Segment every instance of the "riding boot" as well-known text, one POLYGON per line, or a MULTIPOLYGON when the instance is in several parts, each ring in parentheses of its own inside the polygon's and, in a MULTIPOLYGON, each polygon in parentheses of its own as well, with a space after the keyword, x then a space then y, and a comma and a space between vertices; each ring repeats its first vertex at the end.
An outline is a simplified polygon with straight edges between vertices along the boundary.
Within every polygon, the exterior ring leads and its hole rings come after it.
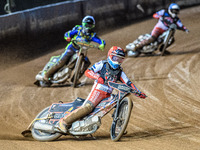
POLYGON ((85 104, 87 105, 82 106, 74 111, 72 113, 65 117, 61 119, 60 120, 57 125, 56 128, 62 132, 63 133, 67 133, 67 131, 71 126, 72 123, 81 118, 85 116, 91 112, 93 108, 91 104, 87 103, 85 104))
POLYGON ((65 55, 62 55, 57 62, 54 63, 56 64, 54 64, 48 68, 48 69, 44 71, 44 74, 43 79, 47 81, 48 81, 48 78, 59 69, 67 63, 65 62, 68 62, 71 56, 71 54, 67 55, 69 54, 65 55))
POLYGON ((64 65, 65 62, 63 61, 59 61, 61 62, 56 62, 58 63, 52 66, 46 71, 44 71, 44 77, 43 75, 44 80, 48 81, 49 77, 60 68, 64 65))
POLYGON ((144 40, 139 43, 134 47, 134 51, 138 49, 141 49, 142 47, 147 45, 155 41, 155 37, 152 36, 146 40, 144 40))
POLYGON ((57 125, 56 128, 58 129, 63 133, 67 133, 67 129, 68 131, 67 127, 68 128, 66 124, 63 120, 63 118, 61 119, 60 120, 57 125))
POLYGON ((93 109, 94 108, 90 105, 92 104, 87 103, 86 105, 82 106, 71 113, 67 116, 63 118, 63 120, 65 123, 65 124, 69 126, 70 125, 75 121, 85 116, 90 113, 93 109))

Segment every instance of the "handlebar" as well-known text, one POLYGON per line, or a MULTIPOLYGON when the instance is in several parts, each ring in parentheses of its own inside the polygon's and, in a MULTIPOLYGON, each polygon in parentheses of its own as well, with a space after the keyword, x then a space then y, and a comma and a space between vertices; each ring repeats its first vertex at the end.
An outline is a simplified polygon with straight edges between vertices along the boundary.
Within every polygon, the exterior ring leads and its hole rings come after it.
POLYGON ((140 94, 141 93, 136 90, 125 84, 121 83, 117 83, 109 81, 108 80, 108 85, 113 88, 119 91, 126 93, 132 93, 140 95, 140 94))
POLYGON ((169 26, 171 29, 177 29, 177 25, 173 23, 169 26))
POLYGON ((72 39, 72 43, 74 43, 74 44, 79 46, 81 48, 85 47, 88 48, 95 48, 99 49, 100 48, 96 45, 88 42, 83 41, 79 41, 75 39, 72 39))

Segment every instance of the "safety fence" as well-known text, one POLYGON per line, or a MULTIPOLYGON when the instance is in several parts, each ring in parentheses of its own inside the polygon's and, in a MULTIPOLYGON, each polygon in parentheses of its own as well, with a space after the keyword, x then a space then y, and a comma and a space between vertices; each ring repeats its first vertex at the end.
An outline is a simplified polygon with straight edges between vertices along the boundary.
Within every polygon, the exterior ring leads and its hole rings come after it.
MULTIPOLYGON (((72 1, 68 1, 44 6, 37 7, 0 16, 0 44, 9 45, 21 45, 28 49, 33 49, 39 46, 42 54, 48 48, 60 43, 63 39, 64 33, 72 28, 75 24, 81 24, 82 18, 86 15, 91 15, 95 17, 96 23, 96 31, 100 31, 112 28, 116 26, 120 26, 124 24, 129 23, 135 20, 151 15, 156 11, 162 8, 167 8, 170 3, 175 1, 165 0, 76 0, 72 1)), ((182 7, 186 7, 200 4, 200 0, 178 0, 177 3, 182 7)), ((26 55, 34 55, 34 52, 31 51, 26 53, 26 55)), ((1 45, 1 51, 3 49, 1 45)))

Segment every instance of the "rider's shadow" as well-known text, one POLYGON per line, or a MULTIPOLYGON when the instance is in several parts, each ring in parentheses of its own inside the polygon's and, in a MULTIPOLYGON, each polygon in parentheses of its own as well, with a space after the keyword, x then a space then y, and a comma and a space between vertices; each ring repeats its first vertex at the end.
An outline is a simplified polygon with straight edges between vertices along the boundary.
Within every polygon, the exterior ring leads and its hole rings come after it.
POLYGON ((190 129, 193 126, 186 126, 182 127, 174 127, 173 129, 173 127, 169 129, 161 129, 149 130, 141 132, 134 132, 130 134, 128 134, 122 138, 142 139, 141 138, 143 139, 152 138, 157 138, 170 135, 175 135, 173 134, 180 133, 182 131, 186 131, 190 129))
POLYGON ((69 83, 66 84, 54 85, 49 86, 51 87, 45 87, 48 88, 61 88, 68 87, 72 87, 73 85, 69 83))
POLYGON ((200 48, 196 48, 196 49, 185 51, 181 51, 171 52, 171 55, 184 55, 189 54, 200 53, 200 48))

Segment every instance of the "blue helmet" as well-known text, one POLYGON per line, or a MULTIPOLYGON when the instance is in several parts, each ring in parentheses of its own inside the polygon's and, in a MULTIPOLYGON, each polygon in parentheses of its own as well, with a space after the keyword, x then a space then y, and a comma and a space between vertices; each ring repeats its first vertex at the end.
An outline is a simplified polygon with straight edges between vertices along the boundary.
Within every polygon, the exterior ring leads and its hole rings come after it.
POLYGON ((179 5, 175 3, 171 3, 168 8, 168 10, 169 14, 173 17, 171 18, 175 18, 179 12, 180 10, 180 9, 179 5))
POLYGON ((113 46, 108 52, 107 60, 110 66, 114 69, 120 68, 119 67, 123 61, 125 57, 125 52, 122 48, 115 46, 113 46))

